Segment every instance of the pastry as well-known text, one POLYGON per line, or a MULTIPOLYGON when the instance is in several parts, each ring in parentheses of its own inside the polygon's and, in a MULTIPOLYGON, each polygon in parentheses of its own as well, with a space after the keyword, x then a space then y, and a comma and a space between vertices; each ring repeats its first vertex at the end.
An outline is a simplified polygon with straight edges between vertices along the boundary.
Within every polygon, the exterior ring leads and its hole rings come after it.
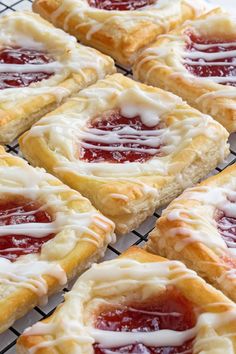
POLYGON ((219 8, 209 13, 194 21, 188 21, 181 27, 170 33, 159 38, 147 49, 143 51, 138 58, 134 66, 134 72, 136 79, 151 85, 157 86, 172 92, 180 96, 192 106, 213 117, 217 120, 230 132, 236 131, 236 68, 235 64, 236 54, 236 20, 228 14, 224 13, 219 8))
POLYGON ((193 18, 203 10, 202 4, 198 0, 193 2, 184 0, 122 0, 39 0, 35 0, 33 4, 33 10, 52 23, 56 26, 62 28, 69 33, 72 34, 83 43, 96 48, 116 59, 120 64, 129 66, 132 64, 137 53, 140 49, 155 39, 156 36, 166 32, 181 23, 187 19, 193 18))
POLYGON ((0 143, 9 143, 28 128, 42 116, 55 108, 63 99, 109 74, 115 72, 113 60, 93 49, 85 47, 77 43, 75 38, 54 27, 36 14, 24 12, 15 12, 0 18, 0 133, 0 143))
POLYGON ((138 83, 120 74, 114 74, 82 91, 57 109, 44 117, 20 138, 20 145, 24 155, 31 163, 45 168, 69 185, 89 198, 94 206, 115 222, 117 233, 126 233, 135 228, 158 207, 169 202, 185 188, 196 182, 214 168, 228 154, 227 133, 223 127, 211 118, 190 107, 179 98, 170 93, 138 83))
POLYGON ((186 268, 183 263, 166 259, 159 256, 152 255, 139 248, 131 248, 120 257, 114 260, 95 265, 78 279, 71 292, 66 294, 64 303, 55 311, 53 315, 27 329, 19 339, 17 347, 19 354, 26 354, 30 353, 39 354, 78 354, 99 354, 144 353, 189 354, 193 353, 216 354, 236 354, 236 305, 219 291, 209 285, 194 272, 186 268))
POLYGON ((164 210, 160 219, 158 219, 155 229, 151 232, 147 246, 148 250, 155 253, 160 254, 169 258, 181 260, 189 267, 196 271, 209 282, 224 292, 227 296, 236 301, 236 242, 236 211, 235 207, 236 195, 236 165, 232 165, 219 174, 209 178, 195 187, 187 189, 182 195, 175 200, 164 210))
POLYGON ((0 333, 11 326, 13 322, 39 303, 45 302, 47 296, 58 290, 66 284, 68 280, 86 268, 91 262, 96 260, 103 254, 107 245, 113 238, 113 223, 98 212, 92 207, 89 201, 54 177, 48 174, 43 170, 29 166, 24 160, 6 153, 0 146, 0 285, 0 333))

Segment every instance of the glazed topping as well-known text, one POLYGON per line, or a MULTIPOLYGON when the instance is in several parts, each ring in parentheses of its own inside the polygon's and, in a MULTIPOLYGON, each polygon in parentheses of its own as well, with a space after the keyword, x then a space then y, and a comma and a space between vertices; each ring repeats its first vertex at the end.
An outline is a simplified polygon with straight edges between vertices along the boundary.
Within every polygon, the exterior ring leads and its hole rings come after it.
MULTIPOLYGON (((196 317, 193 306, 176 288, 171 288, 151 301, 142 304, 138 303, 129 304, 126 306, 104 310, 98 316, 95 324, 96 328, 106 331, 125 332, 150 332, 162 330, 184 331, 193 328, 196 323, 196 317)), ((147 346, 142 343, 136 343, 117 348, 108 348, 113 353, 166 354, 183 353, 188 354, 192 354, 192 343, 193 339, 192 339, 177 347, 172 346, 164 347, 158 347, 147 346)), ((109 350, 96 343, 94 347, 96 354, 105 354, 109 353, 109 350)))
POLYGON ((160 148, 161 148, 159 137, 161 132, 160 125, 156 125, 152 127, 145 125, 139 115, 132 118, 125 117, 118 111, 113 111, 107 116, 93 120, 84 131, 80 151, 80 159, 84 160, 87 162, 110 162, 114 163, 135 162, 144 162, 156 155, 160 156, 161 152, 160 148))
POLYGON ((214 81, 221 84, 226 85, 236 86, 236 41, 232 40, 227 42, 217 39, 211 40, 199 37, 191 33, 188 36, 189 40, 186 46, 186 50, 185 54, 184 63, 185 66, 193 75, 206 78, 209 77, 214 81))
POLYGON ((24 234, 24 227, 21 228, 22 234, 15 227, 16 234, 14 234, 14 225, 22 225, 38 223, 42 224, 49 223, 52 221, 50 214, 36 203, 32 201, 26 201, 22 202, 18 201, 10 201, 0 205, 0 256, 8 259, 14 262, 20 255, 30 254, 39 252, 43 244, 55 235, 53 234, 46 235, 42 237, 38 237, 34 235, 24 234), (10 227, 8 235, 6 226, 10 227))
MULTIPOLYGON (((232 346, 231 335, 222 334, 222 328, 231 321, 235 321, 235 307, 226 298, 213 301, 208 308, 207 301, 202 303, 201 310, 194 304, 187 300, 176 288, 181 280, 193 282, 200 289, 205 286, 195 272, 186 268, 182 262, 170 261, 143 263, 127 258, 119 258, 113 260, 93 265, 89 270, 82 274, 70 292, 66 294, 65 302, 56 313, 52 321, 38 323, 26 330, 25 335, 30 336, 44 335, 47 340, 46 344, 47 348, 52 351, 56 348, 67 348, 69 339, 74 341, 77 352, 81 350, 85 352, 93 352, 92 345, 96 354, 126 354, 130 353, 161 354, 192 354, 191 340, 194 345, 195 352, 207 352, 213 340, 216 347, 224 345, 225 351, 230 353, 232 346), (125 297, 133 294, 137 300, 124 303, 125 297), (158 297, 155 290, 163 289, 162 295, 158 297), (207 335, 197 335, 202 333, 207 335), (197 341, 193 340, 197 336, 197 341), (210 312, 206 312, 209 308, 210 312)), ((31 348, 32 353, 45 349, 45 343, 35 341, 31 348)))
POLYGON ((33 83, 41 81, 48 78, 54 74, 53 65, 49 64, 55 61, 44 52, 38 50, 16 47, 13 48, 9 47, 0 50, 0 89, 12 88, 21 87, 26 87, 33 83))
POLYGON ((135 10, 147 6, 155 4, 156 0, 89 0, 89 5, 92 7, 98 8, 99 9, 111 11, 111 10, 126 11, 135 10))
POLYGON ((235 217, 227 216, 227 215, 224 211, 218 210, 217 211, 216 219, 217 223, 217 227, 228 248, 236 248, 236 219, 235 217))

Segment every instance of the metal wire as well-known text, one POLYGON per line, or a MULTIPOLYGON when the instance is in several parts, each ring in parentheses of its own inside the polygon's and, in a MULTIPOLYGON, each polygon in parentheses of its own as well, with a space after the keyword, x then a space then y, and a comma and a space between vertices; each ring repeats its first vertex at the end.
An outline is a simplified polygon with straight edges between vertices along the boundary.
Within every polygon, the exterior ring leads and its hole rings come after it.
MULTIPOLYGON (((63 294, 71 288, 72 284, 58 294, 56 294, 50 298, 48 304, 45 306, 37 306, 24 317, 14 323, 14 326, 10 327, 7 331, 0 335, 0 354, 5 354, 3 353, 11 354, 16 353, 15 345, 18 337, 25 329, 33 324, 37 321, 50 315, 58 304, 62 302, 63 298, 63 294)), ((104 258, 106 260, 114 258, 130 246, 133 245, 142 245, 146 242, 148 233, 152 230, 158 217, 160 216, 161 210, 157 210, 156 213, 145 221, 139 228, 125 236, 120 237, 118 241, 113 245, 109 246, 104 258)), ((18 1, 14 0, 6 0, 4 1, 0 1, 0 16, 12 12, 10 11, 31 10, 32 0, 22 0, 18 1)), ((226 162, 218 166, 211 174, 216 174, 224 169, 228 166, 236 162, 236 135, 232 133, 230 140, 231 152, 226 162)), ((18 143, 16 141, 11 144, 6 145, 6 149, 10 154, 21 156, 18 143)), ((130 77, 132 77, 131 71, 117 65, 118 72, 130 77)))

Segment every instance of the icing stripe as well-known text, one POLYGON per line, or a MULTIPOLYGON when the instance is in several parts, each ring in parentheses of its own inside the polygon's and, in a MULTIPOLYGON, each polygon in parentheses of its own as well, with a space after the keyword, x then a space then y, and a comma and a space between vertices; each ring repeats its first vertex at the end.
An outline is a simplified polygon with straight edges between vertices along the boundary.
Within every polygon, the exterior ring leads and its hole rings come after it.
POLYGON ((0 72, 4 73, 5 72, 13 72, 24 73, 33 72, 41 72, 50 73, 54 72, 59 71, 63 68, 63 65, 57 62, 49 62, 51 63, 39 64, 10 64, 0 63, 0 72))
POLYGON ((65 285, 67 281, 66 273, 59 265, 53 262, 50 263, 42 261, 35 261, 23 263, 19 262, 12 263, 8 260, 0 257, 0 284, 11 285, 15 287, 22 287, 27 288, 36 293, 39 297, 47 295, 47 284, 42 275, 50 275, 58 280, 60 285, 65 285))
MULTIPOLYGON (((116 146, 98 146, 91 144, 83 142, 82 141, 81 145, 86 148, 91 149, 97 149, 107 151, 131 151, 142 152, 147 153, 151 155, 155 155, 161 149, 149 149, 132 147, 116 146)), ((134 143, 134 140, 133 141, 134 143)))
POLYGON ((106 331, 93 328, 89 328, 88 331, 95 341, 99 343, 103 346, 107 348, 117 347, 121 347, 127 345, 137 343, 142 343, 147 346, 161 347, 168 346, 179 346, 192 338, 196 335, 197 331, 196 327, 185 331, 163 330, 156 331, 150 332, 122 332, 106 331))
POLYGON ((199 61, 183 60, 183 63, 191 65, 202 66, 210 66, 208 65, 215 66, 236 66, 236 63, 230 62, 209 62, 199 61))
MULTIPOLYGON (((208 62, 209 65, 210 63, 210 61, 214 61, 219 59, 223 59, 232 58, 236 57, 236 50, 230 50, 228 51, 222 52, 210 53, 198 51, 188 51, 184 53, 186 58, 191 59, 203 59, 208 62)), ((234 45, 236 46, 236 41, 234 45)))
MULTIPOLYGON (((134 294, 141 286, 143 296, 150 296, 153 288, 154 293, 175 282, 180 276, 185 277, 197 278, 199 282, 204 282, 195 273, 185 267, 182 263, 175 261, 170 261, 146 263, 140 263, 131 259, 118 259, 93 265, 89 270, 80 277, 71 292, 67 293, 65 302, 49 323, 37 323, 31 328, 26 330, 25 336, 51 335, 52 339, 35 345, 31 349, 31 353, 35 353, 39 349, 45 347, 51 347, 60 344, 66 345, 67 341, 74 340, 75 351, 81 350, 85 352, 93 351, 91 344, 97 343, 108 348, 119 347, 136 343, 142 343, 145 345, 159 347, 178 346, 195 337, 201 328, 209 328, 214 336, 217 338, 219 334, 217 332, 218 327, 235 320, 236 313, 234 304, 230 302, 225 298, 225 302, 215 303, 211 304, 210 307, 216 305, 218 310, 219 304, 226 307, 226 311, 218 313, 213 313, 203 312, 204 303, 196 324, 193 328, 184 331, 164 330, 149 332, 119 332, 100 330, 93 328, 89 320, 89 326, 79 320, 84 317, 84 311, 93 311, 106 300, 109 304, 109 299, 115 296, 115 300, 122 298, 127 294, 134 294), (75 305, 78 311, 74 316, 71 311, 75 305), (59 333, 65 333, 63 337, 59 333), (80 346, 87 344, 84 348, 80 346)), ((208 346, 213 337, 209 337, 205 339, 208 346)), ((209 304, 205 305, 209 308, 209 304)))
POLYGON ((236 42, 228 42, 226 43, 217 43, 205 44, 195 43, 194 42, 193 47, 196 49, 200 51, 203 50, 203 51, 209 49, 213 48, 218 47, 228 48, 236 45, 236 42))

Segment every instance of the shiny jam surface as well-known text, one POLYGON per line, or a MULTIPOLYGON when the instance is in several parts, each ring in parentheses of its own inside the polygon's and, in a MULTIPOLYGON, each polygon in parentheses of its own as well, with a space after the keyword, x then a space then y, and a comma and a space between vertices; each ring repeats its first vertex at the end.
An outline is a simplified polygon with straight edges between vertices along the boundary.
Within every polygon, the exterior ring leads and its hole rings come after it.
MULTIPOLYGON (((148 302, 140 304, 138 303, 130 304, 120 308, 104 310, 99 315, 96 320, 95 325, 96 328, 106 331, 131 332, 148 332, 166 329, 178 331, 182 331, 193 328, 196 323, 196 315, 194 312, 194 305, 187 300, 180 292, 173 288, 168 290, 156 298, 148 302)), ((177 347, 149 347, 141 343, 132 344, 117 348, 107 348, 101 347, 98 343, 94 344, 95 354, 121 353, 144 354, 178 354, 176 353, 192 354, 193 339, 192 339, 177 347)))
MULTIPOLYGON (((0 205, 0 232, 1 230, 1 226, 21 224, 36 223, 49 223, 53 220, 48 211, 40 210, 40 206, 36 203, 31 201, 24 201, 23 203, 19 201, 10 201, 0 205)), ((48 236, 38 238, 24 234, 20 235, 9 234, 9 235, 0 236, 0 256, 8 259, 14 262, 20 255, 30 254, 39 252, 43 244, 50 239, 54 237, 54 234, 46 235, 48 236)))
MULTIPOLYGON (((24 65, 29 64, 33 65, 40 64, 45 64, 54 61, 47 54, 41 51, 16 47, 14 48, 8 47, 0 50, 0 64, 17 64, 24 65)), ((48 78, 53 75, 53 72, 51 73, 41 71, 39 72, 30 72, 30 69, 29 72, 0 72, 0 89, 12 88, 21 87, 27 87, 32 83, 41 81, 48 78)))
POLYGON ((160 126, 149 127, 143 124, 139 116, 132 118, 127 118, 121 115, 118 111, 114 111, 109 117, 96 119, 86 128, 86 133, 89 133, 89 137, 83 140, 80 149, 80 159, 89 162, 109 162, 114 163, 137 162, 144 162, 153 157, 154 156, 161 156, 161 152, 160 149, 162 145, 158 144, 155 146, 146 145, 145 142, 149 141, 157 136, 157 129, 160 129, 160 126), (100 141, 95 141, 99 137, 100 141), (138 138, 140 142, 136 142, 138 138))
POLYGON ((112 11, 110 10, 127 11, 134 10, 145 7, 146 6, 152 5, 157 2, 155 1, 157 0, 89 0, 89 4, 91 7, 95 7, 99 9, 107 10, 112 11))
MULTIPOLYGON (((190 60, 186 54, 185 60, 189 62, 184 64, 188 71, 194 75, 200 77, 236 77, 236 55, 233 54, 232 51, 236 51, 236 39, 229 42, 226 42, 219 39, 210 40, 200 37, 199 37, 192 33, 189 34, 189 42, 186 46, 187 51, 192 52, 198 53, 197 58, 191 59, 191 63, 189 63, 190 60), (204 57, 204 53, 225 53, 225 56, 219 59, 210 58, 206 60, 204 57)), ((230 79, 223 82, 219 81, 219 83, 226 85, 236 86, 236 81, 230 81, 230 79)))
POLYGON ((236 218, 230 217, 227 216, 223 211, 219 210, 218 210, 216 215, 217 227, 222 237, 229 248, 236 248, 236 218))

